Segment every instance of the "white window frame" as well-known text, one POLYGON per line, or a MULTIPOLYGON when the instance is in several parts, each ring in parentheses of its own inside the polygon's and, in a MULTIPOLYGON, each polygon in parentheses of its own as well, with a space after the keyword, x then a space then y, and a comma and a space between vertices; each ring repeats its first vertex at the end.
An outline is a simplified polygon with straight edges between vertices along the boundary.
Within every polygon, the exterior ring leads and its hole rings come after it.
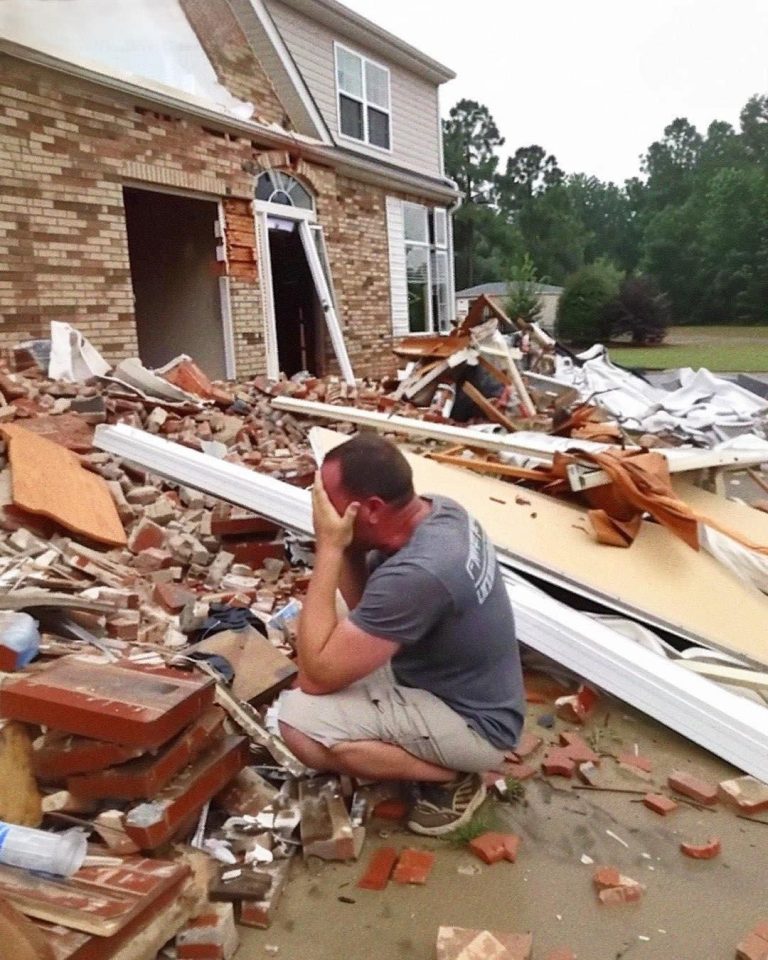
POLYGON ((427 307, 426 316, 426 329, 422 331, 411 331, 410 309, 408 316, 408 322, 409 330, 412 335, 422 335, 434 333, 434 322, 432 306, 432 246, 429 235, 429 207, 419 204, 403 201, 403 224, 406 267, 406 290, 408 286, 408 253, 410 248, 420 248, 426 251, 426 275, 427 293, 425 299, 427 307), (408 207, 419 210, 424 219, 426 241, 409 239, 405 234, 406 211, 408 207))
POLYGON ((391 71, 387 66, 341 43, 334 41, 334 81, 336 92, 337 126, 339 137, 348 142, 389 154, 393 152, 392 92, 391 87, 391 71), (339 86, 339 68, 338 57, 339 49, 361 60, 362 98, 350 93, 341 90, 339 86), (361 140, 343 133, 341 123, 341 99, 342 95, 361 104, 362 108, 363 132, 365 137, 361 140), (387 82, 388 109, 384 110, 381 106, 368 100, 366 86, 366 73, 365 66, 366 62, 386 72, 387 82), (368 111, 369 107, 387 115, 388 121, 389 146, 385 147, 369 142, 368 111))
POLYGON ((417 336, 449 331, 451 326, 453 286, 452 280, 450 216, 446 208, 434 207, 403 201, 402 205, 405 260, 406 288, 408 283, 407 264, 409 249, 419 247, 427 251, 427 281, 428 289, 426 327, 426 331, 414 331, 410 329, 410 312, 407 318, 410 335, 417 336), (433 303, 437 278, 433 266, 439 257, 443 257, 445 265, 444 289, 446 315, 442 320, 435 312, 433 303), (425 241, 409 239, 405 234, 406 210, 409 207, 419 210, 425 221, 425 241), (443 238, 438 242, 435 221, 443 218, 443 238))

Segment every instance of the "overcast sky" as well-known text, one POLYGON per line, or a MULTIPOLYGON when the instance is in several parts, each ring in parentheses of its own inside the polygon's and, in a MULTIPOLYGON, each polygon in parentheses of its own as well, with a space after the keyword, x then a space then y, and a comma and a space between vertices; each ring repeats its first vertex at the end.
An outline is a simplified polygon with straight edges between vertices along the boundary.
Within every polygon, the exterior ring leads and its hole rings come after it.
POLYGON ((501 155, 535 142, 556 155, 565 172, 584 172, 619 182, 639 172, 638 157, 676 116, 686 116, 703 131, 712 119, 723 119, 737 125, 740 108, 753 93, 768 93, 768 0, 548 0, 544 3, 533 0, 343 0, 350 7, 456 71, 458 78, 440 88, 443 114, 460 98, 472 98, 488 106, 506 142, 501 155))

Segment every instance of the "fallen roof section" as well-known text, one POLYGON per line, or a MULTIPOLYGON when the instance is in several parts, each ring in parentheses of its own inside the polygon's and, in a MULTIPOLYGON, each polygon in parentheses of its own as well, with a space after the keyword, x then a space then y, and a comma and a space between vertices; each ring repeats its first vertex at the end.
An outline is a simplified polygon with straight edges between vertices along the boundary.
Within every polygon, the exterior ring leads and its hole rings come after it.
MULTIPOLYGON (((586 510, 529 489, 524 489, 406 452, 413 471, 417 492, 442 494, 461 502, 489 532, 502 560, 512 568, 587 598, 631 618, 682 637, 692 643, 726 651, 761 665, 768 665, 768 643, 764 634, 768 598, 703 551, 695 551, 658 524, 645 521, 635 542, 626 550, 597 543, 589 532, 586 510)), ((317 427, 309 431, 314 450, 328 450, 348 438, 344 435, 317 427)))

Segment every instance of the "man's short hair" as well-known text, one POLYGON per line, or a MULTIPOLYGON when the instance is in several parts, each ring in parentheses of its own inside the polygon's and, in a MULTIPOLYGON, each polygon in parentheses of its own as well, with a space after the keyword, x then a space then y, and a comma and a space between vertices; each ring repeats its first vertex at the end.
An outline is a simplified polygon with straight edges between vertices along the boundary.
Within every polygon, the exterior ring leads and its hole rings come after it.
POLYGON ((337 446, 327 453, 324 461, 339 463, 342 486, 351 496, 363 499, 372 496, 380 497, 384 502, 397 506, 404 505, 415 496, 411 467, 399 449, 392 443, 376 434, 364 432, 337 446))

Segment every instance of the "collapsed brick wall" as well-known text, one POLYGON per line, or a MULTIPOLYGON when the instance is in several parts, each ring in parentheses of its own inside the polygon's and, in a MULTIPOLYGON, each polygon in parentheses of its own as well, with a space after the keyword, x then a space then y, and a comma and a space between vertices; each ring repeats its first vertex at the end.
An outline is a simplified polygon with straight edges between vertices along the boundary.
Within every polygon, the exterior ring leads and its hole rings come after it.
POLYGON ((275 123, 290 128, 290 121, 271 82, 249 45, 226 0, 180 0, 184 12, 214 68, 220 82, 236 97, 254 104, 258 118, 267 123, 275 123))

